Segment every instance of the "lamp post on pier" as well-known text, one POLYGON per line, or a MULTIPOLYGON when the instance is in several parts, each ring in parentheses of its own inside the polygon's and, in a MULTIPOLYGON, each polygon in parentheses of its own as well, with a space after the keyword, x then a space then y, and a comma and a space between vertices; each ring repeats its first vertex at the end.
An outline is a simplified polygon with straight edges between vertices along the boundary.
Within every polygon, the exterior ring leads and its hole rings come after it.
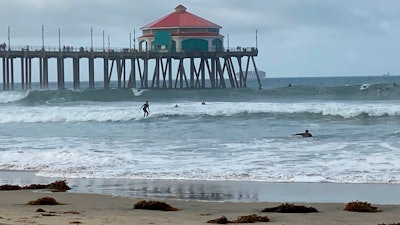
POLYGON ((8 26, 8 49, 10 52, 10 32, 11 34, 10 30, 10 26, 8 26))
POLYGON ((258 30, 256 28, 256 49, 258 49, 258 39, 257 34, 258 36, 258 30))
POLYGON ((108 35, 108 51, 110 51, 110 35, 108 35))
POLYGON ((229 38, 229 33, 227 33, 227 40, 228 52, 230 47, 229 38))
POLYGON ((42 25, 42 50, 44 51, 45 50, 44 43, 44 25, 42 25))
POLYGON ((59 27, 58 32, 59 46, 59 51, 61 51, 61 31, 59 27))
POLYGON ((90 30, 91 38, 91 53, 93 50, 93 29, 91 26, 90 30))
POLYGON ((105 52, 105 34, 104 29, 102 33, 103 41, 103 52, 105 52))

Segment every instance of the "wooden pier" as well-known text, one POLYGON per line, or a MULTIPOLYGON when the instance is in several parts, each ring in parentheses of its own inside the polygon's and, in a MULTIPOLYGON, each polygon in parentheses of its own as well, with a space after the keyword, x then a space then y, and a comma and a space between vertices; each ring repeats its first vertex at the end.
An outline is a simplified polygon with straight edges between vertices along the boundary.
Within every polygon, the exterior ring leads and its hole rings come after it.
POLYGON ((261 88, 261 84, 254 58, 258 55, 258 50, 254 48, 237 48, 212 52, 165 52, 139 51, 127 48, 116 49, 110 48, 104 49, 98 49, 78 47, 29 47, 3 46, 0 51, 2 78, 2 89, 6 91, 15 89, 16 76, 20 76, 20 86, 22 90, 32 89, 32 82, 39 82, 41 90, 49 88, 49 66, 56 67, 58 89, 65 89, 65 79, 67 74, 72 80, 74 89, 86 88, 95 89, 95 60, 103 64, 103 79, 98 81, 102 81, 104 89, 109 89, 111 79, 116 80, 119 88, 164 89, 194 89, 217 88, 237 88, 246 87, 247 76, 251 71, 255 71, 258 80, 259 88, 261 88), (83 64, 88 65, 88 87, 81 87, 81 68, 83 64), (65 68, 66 60, 72 60, 72 68, 65 68), (39 63, 34 65, 35 71, 32 71, 33 63, 39 63))

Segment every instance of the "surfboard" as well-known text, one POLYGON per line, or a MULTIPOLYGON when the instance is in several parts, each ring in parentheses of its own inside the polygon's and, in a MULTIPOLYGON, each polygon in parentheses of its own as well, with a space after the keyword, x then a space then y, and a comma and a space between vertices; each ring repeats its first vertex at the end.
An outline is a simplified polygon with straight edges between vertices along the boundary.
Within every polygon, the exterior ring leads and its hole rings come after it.
POLYGON ((360 90, 364 90, 368 88, 369 88, 370 84, 363 84, 362 86, 361 84, 360 90))
POLYGON ((131 89, 135 97, 136 96, 141 96, 144 92, 145 91, 147 90, 139 89, 131 88, 133 89, 131 89))

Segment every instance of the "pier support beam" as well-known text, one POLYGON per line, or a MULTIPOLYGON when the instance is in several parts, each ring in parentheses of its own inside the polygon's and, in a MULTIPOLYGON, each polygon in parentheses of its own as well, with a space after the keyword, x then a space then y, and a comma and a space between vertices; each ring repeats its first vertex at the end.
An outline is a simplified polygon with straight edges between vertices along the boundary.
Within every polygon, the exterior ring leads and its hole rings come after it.
POLYGON ((39 58, 39 82, 41 90, 43 87, 44 89, 44 80, 43 76, 44 78, 43 69, 43 58, 39 58))
POLYGON ((11 76, 9 81, 10 85, 10 90, 14 90, 14 58, 10 58, 10 71, 11 75, 10 73, 11 76))
POLYGON ((143 61, 144 63, 143 68, 144 66, 143 71, 143 77, 142 84, 141 88, 148 88, 148 60, 146 57, 143 61))
POLYGON ((224 76, 225 65, 222 69, 221 63, 219 59, 216 60, 217 72, 217 77, 216 75, 217 83, 217 87, 220 88, 226 88, 225 79, 224 81, 224 77, 223 74, 224 76))
POLYGON ((80 87, 80 75, 79 58, 75 57, 74 59, 73 57, 73 88, 75 89, 79 89, 80 87))
POLYGON ((26 58, 25 67, 26 68, 25 73, 25 81, 26 83, 25 90, 27 90, 31 89, 31 84, 32 80, 31 75, 32 77, 32 59, 30 58, 26 58))
MULTIPOLYGON (((162 88, 172 88, 172 65, 171 61, 172 62, 170 57, 166 58, 165 67, 163 63, 162 63, 162 67, 163 81, 162 88), (165 81, 168 80, 168 83, 165 81)), ((164 61, 160 61, 162 62, 164 61)))
POLYGON ((261 89, 261 84, 258 72, 255 61, 253 56, 251 56, 250 58, 249 56, 249 60, 251 58, 253 64, 254 70, 255 71, 259 86, 259 89, 261 89))
POLYGON ((173 88, 172 73, 172 58, 168 58, 167 62, 168 66, 168 80, 169 78, 168 88, 172 89, 173 88))
POLYGON ((43 82, 44 88, 46 88, 47 90, 48 86, 48 58, 44 57, 43 60, 43 82))
POLYGON ((151 87, 153 88, 156 87, 154 88, 158 88, 160 87, 159 83, 160 79, 159 80, 160 74, 160 65, 162 62, 160 58, 156 58, 155 61, 155 68, 154 70, 152 83, 151 87))
POLYGON ((12 58, 8 58, 6 64, 6 68, 7 72, 6 73, 6 81, 5 79, 6 85, 6 90, 10 90, 10 62, 12 58))
POLYGON ((64 58, 60 57, 58 57, 57 60, 57 69, 58 85, 58 89, 60 90, 64 90, 65 88, 65 86, 64 81, 65 83, 64 76, 64 58))
POLYGON ((26 72, 25 67, 25 60, 26 62, 25 58, 22 58, 21 56, 21 90, 25 90, 25 70, 26 72))
POLYGON ((89 58, 89 89, 93 89, 95 88, 94 79, 94 57, 92 56, 90 57, 89 58))
POLYGON ((110 82, 108 74, 109 67, 108 62, 109 62, 108 58, 104 58, 103 62, 103 66, 104 70, 103 68, 104 76, 103 75, 104 83, 104 89, 109 89, 110 82))
POLYGON ((210 77, 210 84, 211 88, 215 88, 216 87, 216 83, 215 79, 216 75, 215 70, 215 58, 212 58, 208 61, 207 59, 207 67, 209 71, 210 77), (210 65, 211 62, 211 67, 210 65), (210 64, 209 62, 210 60, 210 64))
POLYGON ((246 83, 247 77, 244 77, 242 66, 241 57, 237 57, 237 59, 239 70, 239 87, 246 87, 247 84, 246 83))
POLYGON ((5 81, 4 83, 5 79, 5 59, 7 58, 2 58, 2 75, 3 83, 2 81, 3 89, 4 91, 5 89, 5 81))
POLYGON ((128 88, 136 88, 136 66, 135 62, 136 60, 135 58, 131 58, 130 60, 131 64, 131 69, 130 73, 129 78, 128 88))
POLYGON ((195 67, 194 58, 190 58, 190 82, 189 80, 190 84, 189 87, 192 88, 196 87, 195 86, 194 82, 195 82, 194 76, 195 72, 195 67))
POLYGON ((120 59, 116 60, 115 59, 117 70, 117 82, 118 88, 122 88, 123 85, 122 82, 123 81, 125 85, 125 79, 123 77, 123 72, 125 65, 124 67, 125 61, 123 60, 118 60, 120 59))
POLYGON ((2 66, 3 72, 3 90, 7 90, 6 87, 7 87, 6 85, 7 83, 6 72, 7 68, 6 70, 7 65, 6 62, 8 59, 9 58, 3 58, 2 60, 3 68, 2 66))

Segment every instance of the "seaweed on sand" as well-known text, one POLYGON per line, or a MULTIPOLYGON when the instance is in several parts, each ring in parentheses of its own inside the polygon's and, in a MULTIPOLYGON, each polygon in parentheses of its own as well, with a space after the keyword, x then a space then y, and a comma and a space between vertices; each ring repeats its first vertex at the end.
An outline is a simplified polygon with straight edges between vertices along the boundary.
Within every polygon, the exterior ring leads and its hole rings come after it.
POLYGON ((0 188, 1 191, 12 190, 20 190, 21 188, 20 186, 16 185, 4 184, 6 185, 1 185, 0 188))
POLYGON ((151 210, 170 211, 178 211, 178 209, 174 207, 173 207, 168 204, 164 202, 156 201, 149 201, 141 200, 134 204, 133 208, 136 209, 146 209, 151 210))
POLYGON ((237 217, 237 219, 232 221, 228 220, 225 216, 223 216, 219 218, 207 221, 207 223, 221 224, 234 223, 249 223, 264 222, 268 222, 271 220, 266 216, 259 216, 255 214, 250 215, 237 217))
POLYGON ((0 191, 7 190, 31 190, 44 189, 48 189, 53 192, 64 192, 71 189, 67 184, 65 180, 59 180, 61 181, 56 181, 52 183, 48 184, 33 184, 24 186, 12 185, 8 184, 2 185, 0 187, 0 191))
POLYGON ((266 208, 261 211, 264 212, 270 212, 289 213, 305 213, 318 212, 318 210, 312 207, 307 207, 302 205, 300 206, 292 204, 286 203, 284 204, 282 204, 276 207, 266 208))
POLYGON ((253 215, 241 216, 239 217, 235 220, 231 221, 231 223, 247 223, 264 222, 268 222, 271 220, 266 216, 258 216, 255 214, 251 214, 253 215))
POLYGON ((39 198, 36 200, 30 201, 26 204, 31 205, 58 205, 62 204, 60 203, 53 198, 51 197, 41 197, 43 198, 39 198))
POLYGON ((71 189, 67 184, 65 180, 60 180, 46 185, 38 184, 34 184, 27 186, 22 187, 22 189, 48 189, 53 192, 64 192, 71 189))
POLYGON ((344 210, 348 211, 359 212, 381 212, 381 210, 378 210, 378 208, 374 206, 371 206, 371 204, 367 202, 354 201, 352 202, 347 203, 344 209, 344 210))
POLYGON ((220 224, 226 224, 230 222, 225 216, 222 216, 222 217, 215 219, 207 221, 207 223, 220 224))

